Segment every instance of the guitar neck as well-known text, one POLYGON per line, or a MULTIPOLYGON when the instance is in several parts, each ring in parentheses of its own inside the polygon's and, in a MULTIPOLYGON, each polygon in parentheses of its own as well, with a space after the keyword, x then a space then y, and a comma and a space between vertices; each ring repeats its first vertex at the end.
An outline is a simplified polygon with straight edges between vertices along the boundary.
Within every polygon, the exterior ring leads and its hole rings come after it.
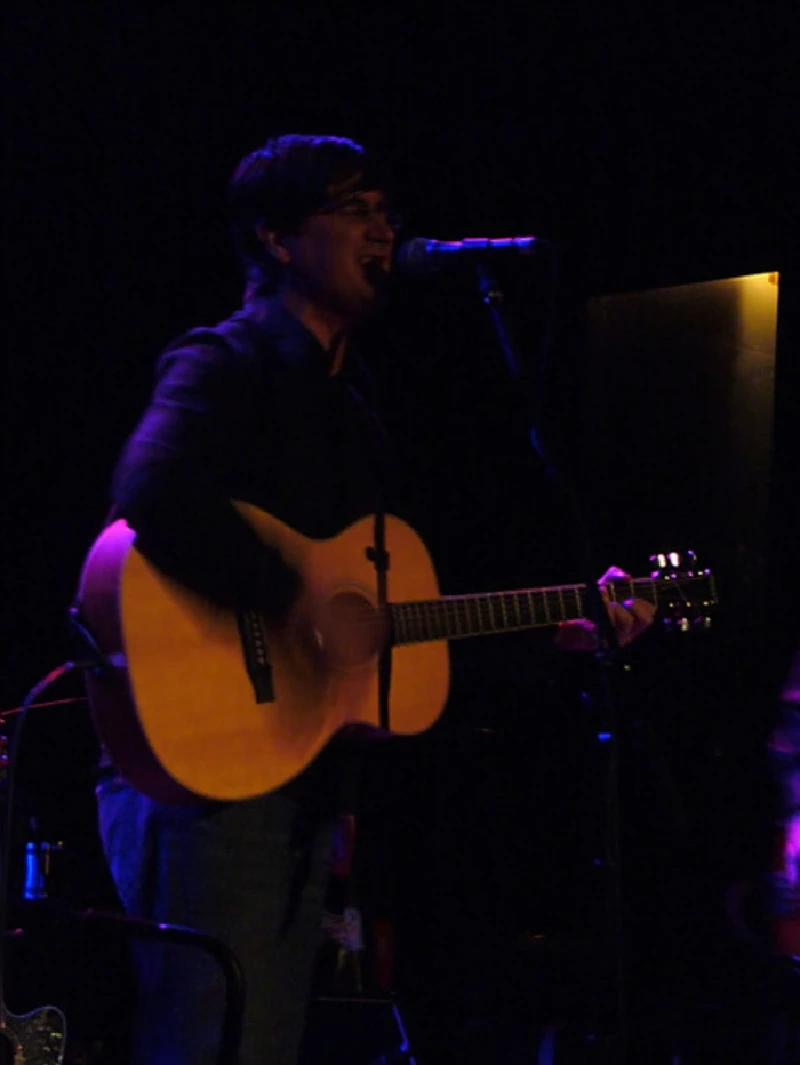
MULTIPOLYGON (((586 616, 586 584, 568 584, 548 587, 474 595, 452 596, 390 604, 395 645, 455 639, 548 627, 586 616)), ((658 608, 677 602, 687 606, 714 603, 715 593, 712 576, 704 575, 687 579, 659 578, 618 579, 607 585, 608 596, 611 601, 622 601, 635 597, 646 601, 658 608)))

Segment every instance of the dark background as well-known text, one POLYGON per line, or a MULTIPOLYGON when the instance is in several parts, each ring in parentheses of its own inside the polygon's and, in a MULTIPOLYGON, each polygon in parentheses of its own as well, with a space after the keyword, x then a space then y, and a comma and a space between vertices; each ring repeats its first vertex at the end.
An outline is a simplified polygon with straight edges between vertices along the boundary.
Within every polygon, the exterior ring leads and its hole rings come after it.
MULTIPOLYGON (((728 1061, 752 1060, 769 1011, 768 974, 725 922, 723 899, 730 884, 753 879, 767 861, 770 795, 761 761, 775 693, 797 623, 785 614, 798 580, 785 566, 797 527, 792 478, 797 187, 795 32, 788 12, 730 7, 717 14, 645 6, 626 16, 583 3, 529 8, 353 5, 71 5, 31 1, 3 6, 5 311, 2 672, 0 706, 14 707, 36 680, 70 654, 64 618, 85 552, 104 519, 112 466, 150 391, 155 357, 164 343, 189 326, 217 321, 237 305, 241 287, 223 212, 225 184, 238 158, 276 132, 334 132, 370 144, 396 163, 410 235, 544 234, 556 250, 503 277, 538 424, 569 483, 599 485, 587 514, 598 559, 642 574, 653 549, 694 544, 640 542, 637 487, 657 460, 640 447, 642 411, 613 407, 615 364, 607 351, 607 429, 631 492, 624 505, 604 508, 602 486, 615 484, 599 439, 587 434, 587 302, 602 294, 768 270, 782 271, 775 471, 764 535, 772 549, 757 577, 763 614, 729 611, 714 634, 679 646, 652 634, 633 655, 634 679, 621 688, 624 823, 629 847, 633 1012, 663 1054, 676 1041, 701 1062, 724 1046, 728 1061)), ((444 721, 430 736, 382 751, 372 787, 373 845, 392 874, 365 878, 377 900, 389 895, 400 942, 397 980, 424 1061, 508 1054, 528 1039, 530 1021, 561 1019, 575 1036, 612 1027, 600 874, 590 860, 603 850, 604 754, 596 748, 597 712, 576 694, 595 682, 538 654, 535 639, 511 639, 454 649, 454 693, 444 721)), ((583 579, 571 512, 528 449, 520 404, 469 278, 445 277, 402 287, 375 365, 389 423, 423 487, 420 523, 448 593, 583 579)), ((93 831, 91 730, 80 704, 31 716, 20 773, 26 800, 48 830, 65 838, 61 891, 79 904, 109 899, 93 831)), ((689 465, 664 536, 699 537, 709 566, 726 551, 693 501, 704 497, 689 465)), ((80 695, 72 680, 52 695, 80 695)))

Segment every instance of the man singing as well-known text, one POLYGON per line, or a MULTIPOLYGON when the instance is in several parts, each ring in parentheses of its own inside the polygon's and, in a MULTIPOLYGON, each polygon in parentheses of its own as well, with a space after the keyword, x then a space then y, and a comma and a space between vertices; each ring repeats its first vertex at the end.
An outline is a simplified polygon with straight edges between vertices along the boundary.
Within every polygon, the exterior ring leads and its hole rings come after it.
MULTIPOLYGON (((355 350, 352 330, 384 300, 396 241, 386 176, 369 153, 349 139, 288 134, 270 141, 241 161, 231 181, 232 220, 248 283, 243 309, 212 328, 196 329, 172 343, 161 357, 155 391, 119 462, 113 486, 114 514, 135 529, 137 549, 159 569, 219 606, 260 610, 279 621, 289 619, 325 647, 371 654, 375 628, 333 620, 277 553, 267 548, 233 508, 231 498, 252 503, 310 538, 329 537, 393 499, 394 460, 364 384, 362 353, 355 350)), ((162 805, 137 792, 104 757, 98 791, 101 836, 125 910, 138 917, 194 927, 225 941, 242 963, 248 989, 240 1065, 297 1065, 322 914, 328 850, 344 741, 337 741, 287 787, 252 800, 187 807, 162 805)), ((191 949, 146 945, 136 955, 139 989, 135 1065, 209 1065, 216 1060, 224 996, 216 963, 191 949)), ((615 604, 611 616, 621 642, 628 642, 653 620, 649 606, 633 601, 627 610, 615 604)), ((561 642, 585 647, 586 631, 576 626, 561 642)))

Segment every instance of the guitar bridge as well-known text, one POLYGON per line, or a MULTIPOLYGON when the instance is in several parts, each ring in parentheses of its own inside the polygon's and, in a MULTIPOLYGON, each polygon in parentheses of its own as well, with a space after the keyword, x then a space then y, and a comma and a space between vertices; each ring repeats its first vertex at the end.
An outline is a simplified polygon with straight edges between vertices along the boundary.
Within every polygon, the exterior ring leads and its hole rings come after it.
POLYGON ((275 701, 272 665, 270 661, 267 630, 262 613, 256 609, 238 612, 237 619, 247 672, 250 679, 257 704, 270 703, 275 701))

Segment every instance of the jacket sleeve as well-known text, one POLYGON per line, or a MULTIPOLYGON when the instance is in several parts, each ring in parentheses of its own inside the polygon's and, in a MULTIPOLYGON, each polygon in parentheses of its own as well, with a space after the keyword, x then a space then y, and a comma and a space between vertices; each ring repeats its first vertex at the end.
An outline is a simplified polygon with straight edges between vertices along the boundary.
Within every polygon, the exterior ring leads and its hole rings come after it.
POLYGON ((246 357, 221 343, 200 338, 199 342, 178 344, 164 353, 159 364, 158 382, 147 409, 124 450, 115 472, 112 490, 115 517, 124 517, 137 534, 136 548, 160 570, 220 606, 241 609, 260 608, 280 616, 294 598, 300 584, 297 574, 286 565, 276 550, 265 546, 231 504, 226 488, 229 483, 227 472, 242 438, 241 430, 254 403, 254 367, 246 357))

